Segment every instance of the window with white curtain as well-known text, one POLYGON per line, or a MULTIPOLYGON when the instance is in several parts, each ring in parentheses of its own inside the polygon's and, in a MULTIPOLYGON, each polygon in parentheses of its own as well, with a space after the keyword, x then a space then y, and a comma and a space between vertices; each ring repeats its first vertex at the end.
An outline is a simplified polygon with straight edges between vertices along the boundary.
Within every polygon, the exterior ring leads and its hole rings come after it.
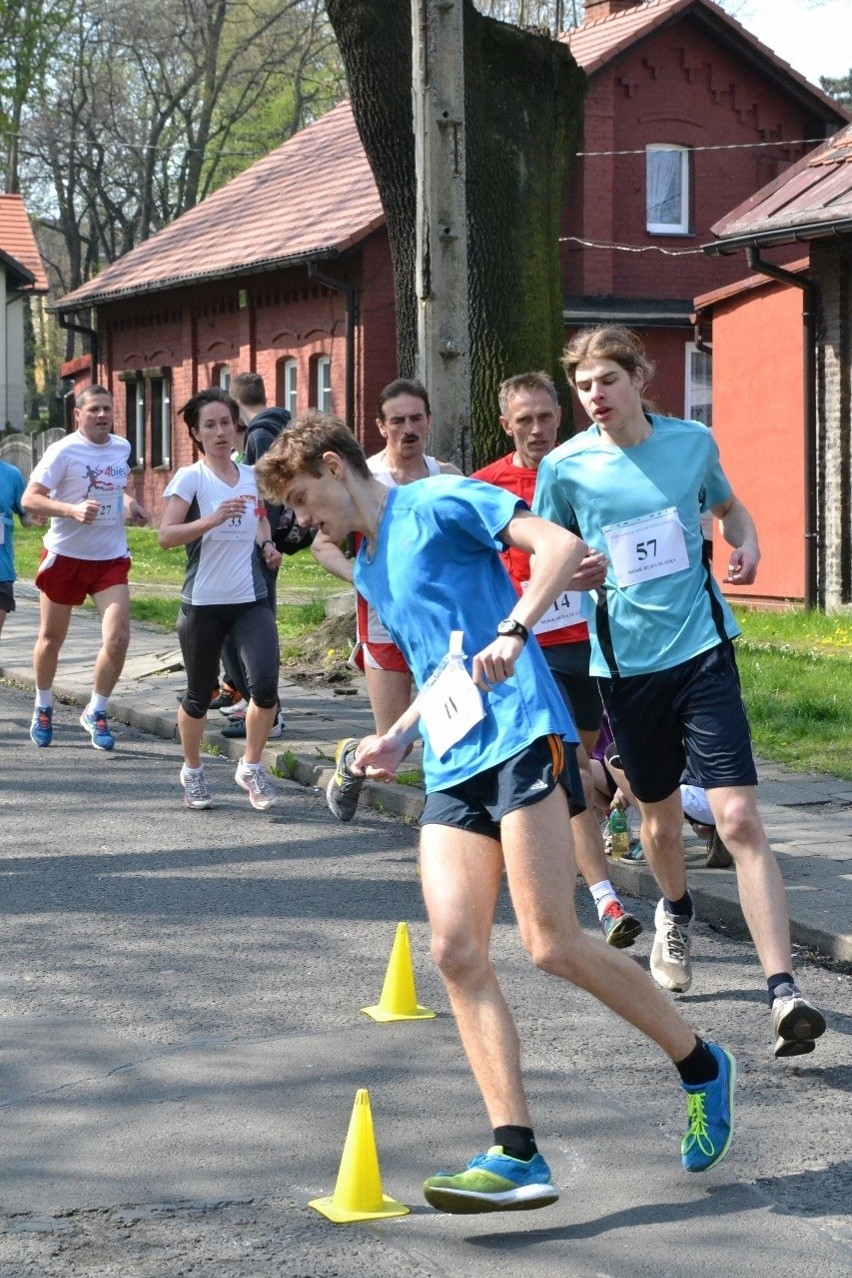
POLYGON ((165 375, 150 379, 151 421, 151 464, 155 467, 169 468, 171 449, 171 377, 165 375))
POLYGON ((297 413, 298 371, 296 359, 291 358, 284 361, 283 372, 283 401, 282 406, 288 410, 294 419, 297 413))
POLYGON ((332 412, 331 365, 331 356, 320 356, 316 361, 317 391, 317 407, 321 412, 328 413, 332 412))
POLYGON ((709 427, 712 427, 712 358, 709 352, 701 350, 690 342, 685 349, 686 362, 685 369, 685 406, 684 415, 686 419, 698 421, 709 427))
POLYGON ((655 234, 686 234, 689 230, 689 148, 664 144, 651 144, 646 149, 646 230, 655 234))
POLYGON ((145 467, 145 383, 140 374, 131 374, 126 378, 126 423, 127 437, 131 446, 129 464, 132 469, 139 469, 145 467))

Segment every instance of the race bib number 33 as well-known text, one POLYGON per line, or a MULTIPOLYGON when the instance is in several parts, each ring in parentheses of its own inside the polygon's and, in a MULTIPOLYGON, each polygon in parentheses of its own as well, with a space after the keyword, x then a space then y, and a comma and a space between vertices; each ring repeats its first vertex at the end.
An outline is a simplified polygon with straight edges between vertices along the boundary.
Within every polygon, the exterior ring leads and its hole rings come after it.
POLYGON ((664 577, 688 568, 689 562, 683 531, 676 507, 671 507, 652 515, 607 526, 602 529, 605 537, 617 583, 621 587, 628 587, 639 582, 664 577))

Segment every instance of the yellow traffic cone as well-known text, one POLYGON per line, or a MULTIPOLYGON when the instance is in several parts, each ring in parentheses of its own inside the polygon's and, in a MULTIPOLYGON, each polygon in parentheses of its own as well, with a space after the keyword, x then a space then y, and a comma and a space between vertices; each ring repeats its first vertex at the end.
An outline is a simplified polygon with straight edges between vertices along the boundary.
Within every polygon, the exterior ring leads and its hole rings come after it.
POLYGON ((417 1000, 407 924, 401 921, 397 927, 395 939, 378 1005, 362 1008, 363 1013, 380 1022, 415 1019, 431 1019, 437 1015, 434 1011, 418 1005, 417 1000))
POLYGON ((335 1223, 345 1223, 376 1218, 399 1216, 408 1214, 409 1208, 383 1194, 368 1091, 360 1088, 356 1096, 333 1195, 311 1201, 307 1204, 335 1223))

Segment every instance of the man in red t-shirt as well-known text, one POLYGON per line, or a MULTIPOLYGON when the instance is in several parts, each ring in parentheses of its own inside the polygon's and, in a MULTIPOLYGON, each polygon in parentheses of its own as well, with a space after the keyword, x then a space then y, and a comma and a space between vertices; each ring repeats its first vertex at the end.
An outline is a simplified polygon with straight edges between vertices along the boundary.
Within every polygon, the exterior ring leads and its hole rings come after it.
MULTIPOLYGON (((631 945, 642 930, 639 920, 624 910, 609 880, 602 834, 592 807, 593 784, 588 761, 601 727, 602 705, 595 681, 589 675, 590 643, 584 615, 584 594, 567 591, 556 600, 534 629, 548 664, 572 714, 582 742, 577 754, 588 807, 572 821, 578 866, 594 898, 604 935, 609 943, 621 949, 631 945)), ((553 382, 545 372, 516 375, 503 383, 499 393, 501 426, 514 445, 514 451, 471 475, 475 478, 510 491, 532 505, 539 463, 555 446, 562 412, 553 382)), ((511 546, 500 555, 520 596, 530 576, 529 555, 511 546)))

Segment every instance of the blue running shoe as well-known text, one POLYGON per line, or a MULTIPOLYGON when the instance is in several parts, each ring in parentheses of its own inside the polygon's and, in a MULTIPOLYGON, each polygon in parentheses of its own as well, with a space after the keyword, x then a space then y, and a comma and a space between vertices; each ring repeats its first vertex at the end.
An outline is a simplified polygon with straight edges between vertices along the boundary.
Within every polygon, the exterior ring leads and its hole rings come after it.
POLYGON ((52 707, 35 707, 33 714, 30 729, 30 737, 35 744, 40 747, 46 747, 51 744, 53 735, 52 718, 52 707))
POLYGON ((705 1171, 720 1162, 729 1149, 733 1133, 734 1093, 736 1078, 736 1063, 733 1055, 712 1042, 707 1042, 707 1046, 719 1065, 718 1077, 709 1083, 694 1085, 682 1084, 687 1096, 688 1127, 681 1145, 682 1162, 685 1169, 691 1172, 705 1171))
POLYGON ((80 724, 89 734, 94 748, 105 751, 111 751, 115 744, 115 738, 109 728, 107 714, 103 711, 96 711, 91 715, 86 707, 81 715, 79 720, 80 724))
POLYGON ((456 1174, 441 1172, 425 1181, 423 1188, 425 1199, 433 1206, 447 1213, 465 1214, 536 1209, 558 1201, 559 1191, 552 1183, 550 1168, 538 1152, 527 1162, 506 1155, 501 1146, 492 1146, 487 1153, 475 1156, 463 1172, 456 1174))

